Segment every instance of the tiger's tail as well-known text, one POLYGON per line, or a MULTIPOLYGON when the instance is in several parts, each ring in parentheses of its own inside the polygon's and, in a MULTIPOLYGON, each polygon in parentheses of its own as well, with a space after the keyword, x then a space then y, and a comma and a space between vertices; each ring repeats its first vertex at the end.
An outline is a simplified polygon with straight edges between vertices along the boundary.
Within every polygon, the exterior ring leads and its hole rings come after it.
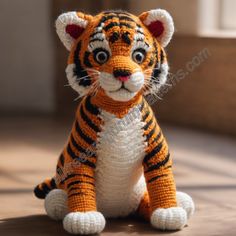
POLYGON ((57 186, 54 178, 50 178, 52 179, 47 179, 38 185, 34 188, 34 193, 36 197, 40 199, 44 199, 48 193, 52 190, 57 188, 57 186))

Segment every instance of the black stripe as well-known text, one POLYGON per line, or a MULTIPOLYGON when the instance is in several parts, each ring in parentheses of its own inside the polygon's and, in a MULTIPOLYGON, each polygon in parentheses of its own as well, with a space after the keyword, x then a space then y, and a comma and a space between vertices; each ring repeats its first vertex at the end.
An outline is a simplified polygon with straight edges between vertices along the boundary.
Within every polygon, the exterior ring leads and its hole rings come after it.
MULTIPOLYGON (((153 45, 155 49, 155 54, 157 55, 156 59, 157 59, 156 63, 154 67, 151 80, 158 83, 158 81, 153 78, 158 78, 161 73, 161 65, 159 61, 158 60, 158 50, 156 42, 155 41, 153 45)), ((163 62, 161 58, 161 63, 163 62)), ((163 54, 162 50, 161 51, 163 54)))
POLYGON ((150 144, 152 144, 160 139, 160 138, 162 134, 161 130, 158 135, 154 138, 150 144))
POLYGON ((154 59, 155 58, 151 57, 149 63, 148 62, 148 67, 151 67, 154 63, 154 59))
POLYGON ((105 31, 107 31, 112 28, 116 26, 120 26, 120 24, 116 22, 112 22, 110 23, 106 26, 104 28, 105 31))
MULTIPOLYGON (((78 190, 78 188, 74 187, 73 187, 69 189, 68 192, 69 193, 75 190, 79 191, 78 190)), ((85 189, 93 192, 95 192, 94 189, 87 188, 85 189)))
POLYGON ((100 131, 100 128, 94 124, 86 114, 85 114, 83 106, 81 106, 80 111, 81 117, 91 129, 93 129, 96 133, 100 131))
POLYGON ((87 96, 86 98, 85 105, 86 110, 87 110, 92 114, 97 116, 97 114, 98 116, 100 112, 99 111, 97 107, 92 104, 91 105, 90 99, 91 101, 91 96, 87 96))
MULTIPOLYGON (((74 53, 74 60, 76 67, 75 65, 75 69, 74 72, 77 77, 80 78, 87 76, 88 76, 87 72, 84 69, 81 64, 81 62, 79 58, 79 56, 81 48, 81 40, 78 44, 76 49, 74 53)), ((79 81, 79 85, 86 87, 86 86, 90 86, 92 83, 91 79, 88 78, 90 77, 85 77, 87 78, 81 79, 79 81)))
POLYGON ((110 36, 109 41, 112 43, 116 42, 119 38, 120 36, 118 32, 115 32, 110 36))
POLYGON ((96 167, 94 163, 91 162, 85 158, 82 158, 76 155, 71 148, 70 144, 68 144, 67 149, 68 154, 70 155, 72 159, 75 159, 79 161, 85 165, 87 165, 91 167, 91 168, 95 168, 96 167))
POLYGON ((166 169, 172 168, 172 165, 170 165, 166 167, 164 168, 166 169))
POLYGON ((70 183, 67 185, 67 188, 69 188, 74 185, 77 184, 79 184, 84 183, 89 184, 93 186, 95 186, 94 183, 93 183, 86 181, 74 181, 70 183))
POLYGON ((149 180, 148 179, 148 183, 150 183, 162 177, 165 177, 169 175, 165 174, 162 174, 164 175, 161 175, 154 177, 149 180))
POLYGON ((64 166, 64 163, 65 159, 63 154, 61 154, 59 158, 59 161, 62 167, 64 166))
POLYGON ((152 80, 157 81, 153 78, 158 78, 161 73, 161 69, 159 64, 158 61, 154 67, 153 73, 152 74, 152 78, 151 76, 152 80))
POLYGON ((102 25, 101 24, 101 23, 105 23, 106 21, 110 19, 117 18, 120 20, 130 21, 131 22, 136 22, 128 15, 130 14, 124 14, 122 13, 118 14, 112 13, 109 15, 103 16, 101 20, 100 21, 98 26, 102 25))
MULTIPOLYGON (((74 147, 82 154, 86 154, 87 152, 88 151, 84 149, 84 148, 77 144, 77 143, 74 138, 72 134, 71 135, 71 141, 74 147)), ((95 155, 94 156, 95 158, 95 155)))
POLYGON ((161 51, 160 58, 162 64, 164 61, 164 53, 162 48, 161 51))
POLYGON ((94 140, 85 134, 84 133, 81 128, 77 120, 76 120, 75 124, 75 128, 77 133, 81 138, 82 139, 88 144, 91 145, 95 142, 94 140))
POLYGON ((47 185, 48 184, 44 183, 42 185, 42 189, 45 194, 49 193, 51 190, 47 185))
POLYGON ((135 31, 140 34, 144 35, 145 34, 141 31, 139 30, 135 31))
POLYGON ((86 67, 92 68, 93 67, 91 63, 90 62, 89 57, 91 53, 87 51, 86 51, 84 55, 84 62, 85 66, 88 66, 86 67))
POLYGON ((50 185, 52 189, 53 189, 57 188, 56 183, 54 178, 52 178, 50 182, 50 185))
POLYGON ((60 182, 63 183, 69 179, 70 179, 77 176, 86 177, 92 179, 93 179, 95 178, 86 174, 69 174, 71 175, 67 175, 67 177, 60 182))
POLYGON ((145 156, 143 162, 147 164, 147 163, 152 157, 156 157, 154 156, 159 153, 163 145, 163 139, 152 151, 145 156))
MULTIPOLYGON (((156 57, 159 57, 158 56, 158 47, 156 41, 155 42, 154 40, 153 45, 155 52, 156 57)), ((157 59, 158 59, 159 58, 157 58, 157 59)))
POLYGON ((146 125, 142 128, 145 130, 147 130, 153 122, 154 119, 153 116, 152 116, 149 122, 145 124, 146 125))
POLYGON ((143 119, 145 122, 150 113, 150 111, 148 110, 143 117, 143 119))
POLYGON ((46 195, 43 190, 40 189, 39 186, 36 186, 34 190, 34 193, 36 197, 40 199, 44 199, 46 195))
POLYGON ((126 44, 130 45, 131 44, 131 40, 129 36, 129 32, 126 32, 122 34, 122 39, 126 44))
POLYGON ((156 122, 153 128, 146 136, 146 139, 148 142, 154 133, 157 126, 156 122))
POLYGON ((169 160, 170 154, 168 153, 164 160, 154 165, 148 167, 148 169, 144 172, 146 173, 150 172, 154 170, 158 169, 166 164, 169 160))
POLYGON ((56 173, 60 176, 64 173, 63 172, 61 168, 57 165, 56 169, 56 173))
POLYGON ((88 196, 94 198, 94 196, 87 193, 79 192, 77 193, 69 194, 68 196, 69 198, 75 196, 79 195, 83 195, 88 196))
POLYGON ((145 44, 144 39, 139 38, 135 40, 138 42, 144 42, 145 44))
POLYGON ((134 28, 134 27, 127 23, 121 22, 120 23, 120 27, 124 26, 125 27, 132 29, 134 28))
POLYGON ((104 28, 105 31, 107 31, 112 28, 116 26, 122 27, 126 27, 131 29, 135 28, 134 27, 127 23, 123 22, 117 23, 119 22, 112 22, 110 23, 106 26, 104 28))
POLYGON ((151 112, 150 113, 150 109, 149 105, 148 105, 146 100, 144 98, 143 100, 142 111, 146 112, 145 113, 143 116, 143 121, 145 122, 148 117, 149 116, 151 112))
POLYGON ((95 42, 98 41, 103 42, 104 40, 105 39, 95 38, 93 39, 91 39, 89 43, 95 42))
POLYGON ((102 17, 99 23, 98 27, 102 24, 100 23, 105 23, 107 20, 115 18, 117 18, 119 17, 115 14, 110 14, 112 15, 107 15, 102 17))
POLYGON ((145 103, 143 98, 142 101, 140 108, 140 112, 142 112, 144 108, 145 103))

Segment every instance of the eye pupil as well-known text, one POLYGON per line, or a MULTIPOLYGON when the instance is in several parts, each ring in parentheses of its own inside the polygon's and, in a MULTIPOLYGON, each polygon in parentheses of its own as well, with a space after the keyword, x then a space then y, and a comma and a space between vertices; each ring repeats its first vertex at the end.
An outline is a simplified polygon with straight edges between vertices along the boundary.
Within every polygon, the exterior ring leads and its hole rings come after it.
POLYGON ((98 58, 100 61, 104 61, 106 58, 106 54, 102 52, 98 54, 98 58))
POLYGON ((140 53, 137 53, 136 58, 137 61, 142 61, 143 57, 144 56, 140 53))

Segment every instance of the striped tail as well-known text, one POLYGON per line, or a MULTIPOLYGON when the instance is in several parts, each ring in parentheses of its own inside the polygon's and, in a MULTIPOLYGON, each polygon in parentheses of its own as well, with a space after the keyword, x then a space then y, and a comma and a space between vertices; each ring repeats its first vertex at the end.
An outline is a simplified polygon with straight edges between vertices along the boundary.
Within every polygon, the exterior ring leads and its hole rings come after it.
POLYGON ((54 178, 50 178, 52 179, 47 179, 43 182, 35 187, 34 192, 35 196, 40 199, 44 199, 48 193, 52 190, 57 188, 56 183, 54 178))

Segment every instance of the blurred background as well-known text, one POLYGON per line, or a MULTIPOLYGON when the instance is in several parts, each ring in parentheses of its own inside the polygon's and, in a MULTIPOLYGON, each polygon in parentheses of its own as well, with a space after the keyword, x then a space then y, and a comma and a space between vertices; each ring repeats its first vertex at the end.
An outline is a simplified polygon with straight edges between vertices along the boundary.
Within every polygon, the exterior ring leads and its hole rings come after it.
MULTIPOLYGON (((154 8, 165 8, 173 16, 176 30, 174 37, 167 49, 170 67, 169 85, 161 94, 161 99, 152 105, 170 144, 175 162, 177 185, 181 189, 193 195, 198 203, 196 216, 186 231, 178 235, 197 235, 203 229, 202 235, 223 235, 219 232, 235 235, 236 229, 232 222, 236 219, 235 189, 236 117, 236 77, 235 73, 236 63, 236 1, 232 0, 142 0, 138 1, 132 0, 86 0, 82 1, 74 0, 0 0, 0 7, 0 111, 0 220, 0 235, 24 235, 28 230, 27 225, 32 225, 32 234, 54 235, 53 232, 61 233, 61 226, 48 222, 47 218, 38 215, 44 214, 42 203, 34 199, 32 192, 33 186, 46 177, 53 175, 57 158, 68 136, 78 101, 74 101, 76 94, 71 88, 65 87, 66 81, 65 70, 68 53, 59 40, 55 32, 54 22, 58 15, 66 11, 77 10, 95 14, 106 9, 123 9, 135 14, 154 8), (219 218, 219 214, 223 214, 224 218, 219 218)), ((144 229, 148 231, 148 226, 144 225, 144 229)), ((123 230, 132 230, 127 226, 123 230)), ((107 232, 112 233, 112 226, 107 232)))

